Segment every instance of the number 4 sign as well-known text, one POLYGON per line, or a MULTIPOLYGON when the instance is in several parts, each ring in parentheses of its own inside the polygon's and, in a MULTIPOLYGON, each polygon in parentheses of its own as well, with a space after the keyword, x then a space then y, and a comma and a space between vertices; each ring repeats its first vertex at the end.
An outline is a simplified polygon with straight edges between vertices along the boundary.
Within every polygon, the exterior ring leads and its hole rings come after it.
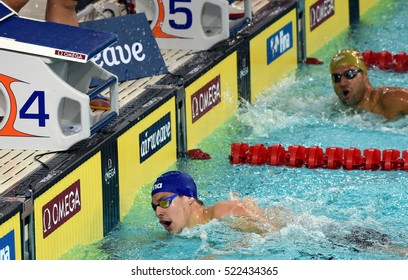
POLYGON ((0 55, 5 66, 0 68, 0 108, 4 115, 0 123, 0 149, 22 149, 45 150, 65 150, 77 142, 90 136, 90 132, 83 129, 87 124, 89 127, 89 113, 85 115, 85 111, 89 112, 89 100, 86 95, 75 90, 62 80, 40 57, 0 50, 0 55), (73 132, 69 127, 80 127, 78 134, 73 132))
POLYGON ((39 135, 34 135, 20 131, 15 128, 16 121, 19 119, 33 119, 38 121, 38 127, 45 127, 46 125, 45 121, 49 119, 49 115, 45 113, 45 104, 44 91, 35 91, 30 95, 22 106, 19 110, 17 105, 16 98, 11 86, 14 83, 22 82, 17 79, 0 74, 0 84, 2 84, 6 92, 9 99, 9 109, 3 111, 9 112, 9 117, 5 121, 5 125, 0 130, 0 136, 13 136, 26 137, 41 136, 39 135), (35 103, 38 107, 31 112, 32 107, 35 107, 35 103))
POLYGON ((117 77, 89 60, 102 50, 117 41, 117 36, 110 33, 84 29, 76 27, 34 20, 19 17, 0 1, 0 33, 4 36, 0 37, 1 46, 0 53, 0 149, 47 150, 65 150, 94 133, 98 131, 118 114, 117 77), (90 98, 104 91, 109 87, 110 109, 96 115, 90 108, 89 102, 90 98), (78 44, 78 38, 87 38, 87 44, 78 44), (94 79, 102 82, 91 88, 91 83, 94 79))
MULTIPOLYGON (((10 51, 0 50, 0 56, 3 62, 0 66, 0 112, 4 115, 0 120, 0 149, 49 150, 67 150, 74 144, 89 137, 92 130, 101 123, 95 120, 89 106, 89 98, 84 85, 89 85, 93 76, 109 81, 105 86, 111 86, 111 100, 117 100, 117 78, 90 61, 85 64, 58 60, 53 61, 30 55, 10 51), (67 80, 79 87, 75 88, 62 78, 66 74, 67 80)), ((116 115, 116 107, 113 111, 108 111, 100 118, 103 122, 111 113, 116 115)))

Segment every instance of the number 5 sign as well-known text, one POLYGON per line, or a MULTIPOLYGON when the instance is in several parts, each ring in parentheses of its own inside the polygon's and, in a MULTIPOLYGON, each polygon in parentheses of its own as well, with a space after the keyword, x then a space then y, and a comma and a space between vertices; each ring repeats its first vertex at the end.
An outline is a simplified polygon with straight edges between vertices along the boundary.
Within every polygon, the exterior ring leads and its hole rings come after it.
POLYGON ((229 3, 225 0, 141 0, 137 5, 137 10, 152 15, 152 20, 151 27, 158 44, 161 49, 185 49, 206 50, 221 41, 229 38, 229 3))

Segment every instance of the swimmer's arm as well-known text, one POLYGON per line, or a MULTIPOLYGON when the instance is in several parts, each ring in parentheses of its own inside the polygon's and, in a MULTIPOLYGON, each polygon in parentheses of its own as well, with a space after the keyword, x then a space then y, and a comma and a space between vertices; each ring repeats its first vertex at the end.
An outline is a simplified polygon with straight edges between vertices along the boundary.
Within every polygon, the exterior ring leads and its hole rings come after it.
POLYGON ((231 227, 247 232, 254 232, 260 234, 273 231, 277 231, 280 227, 277 223, 268 219, 265 213, 257 204, 253 202, 243 201, 224 201, 216 204, 214 208, 214 218, 221 218, 225 216, 232 216, 232 218, 227 220, 231 227))

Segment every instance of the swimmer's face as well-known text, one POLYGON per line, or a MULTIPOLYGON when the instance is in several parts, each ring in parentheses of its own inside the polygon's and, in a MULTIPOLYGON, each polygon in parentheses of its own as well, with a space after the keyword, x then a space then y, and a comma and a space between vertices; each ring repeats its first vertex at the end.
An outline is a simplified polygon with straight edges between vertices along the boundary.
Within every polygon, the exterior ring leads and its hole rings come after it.
POLYGON ((343 65, 334 69, 332 73, 331 72, 334 91, 343 104, 354 107, 358 105, 363 98, 366 87, 366 75, 364 75, 362 71, 354 66, 347 65, 343 65))
MULTIPOLYGON (((157 206, 155 210, 155 214, 158 218, 160 223, 165 229, 171 233, 177 233, 181 231, 187 225, 188 215, 188 204, 189 198, 185 196, 180 196, 176 195, 166 209, 160 206, 157 206)), ((163 192, 161 193, 157 193, 152 196, 152 205, 158 205, 160 201, 166 199, 171 198, 175 193, 163 192)))

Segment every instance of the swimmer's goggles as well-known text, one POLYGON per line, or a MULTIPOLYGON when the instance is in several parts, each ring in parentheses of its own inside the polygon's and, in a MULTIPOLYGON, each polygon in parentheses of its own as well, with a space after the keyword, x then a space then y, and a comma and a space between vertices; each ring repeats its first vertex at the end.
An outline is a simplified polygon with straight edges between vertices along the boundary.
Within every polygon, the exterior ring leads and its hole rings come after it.
POLYGON ((342 76, 349 80, 350 80, 354 78, 359 74, 357 73, 364 72, 360 69, 352 69, 345 71, 342 74, 336 73, 331 74, 333 83, 338 83, 342 80, 341 79, 342 76))
POLYGON ((157 204, 151 203, 153 210, 156 211, 156 209, 159 205, 162 208, 168 208, 171 204, 174 198, 178 196, 178 194, 175 194, 169 197, 161 198, 157 204))

